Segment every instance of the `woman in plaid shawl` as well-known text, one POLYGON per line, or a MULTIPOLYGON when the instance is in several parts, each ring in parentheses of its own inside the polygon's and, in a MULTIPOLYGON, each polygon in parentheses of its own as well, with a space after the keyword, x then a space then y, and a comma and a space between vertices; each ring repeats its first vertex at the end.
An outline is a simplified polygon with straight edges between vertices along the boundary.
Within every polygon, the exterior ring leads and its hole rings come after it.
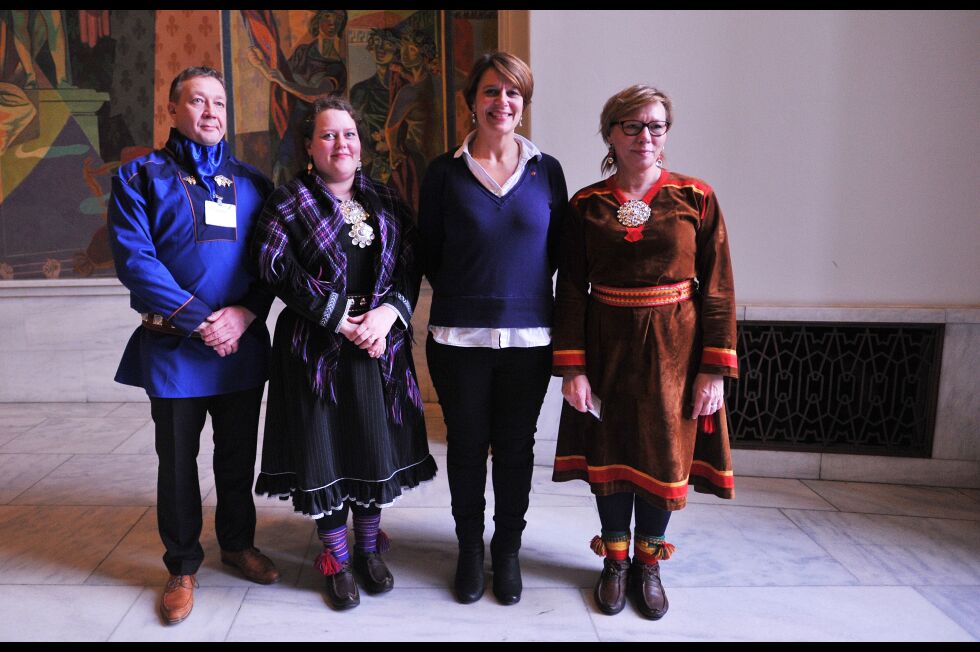
POLYGON ((428 450, 421 402, 411 355, 411 313, 417 299, 420 280, 414 258, 415 231, 410 209, 392 190, 360 173, 360 145, 353 108, 344 98, 330 97, 318 99, 303 131, 310 160, 307 171, 274 191, 265 206, 251 245, 262 277, 287 305, 276 322, 261 469, 255 492, 292 499, 295 510, 314 517, 324 549, 314 564, 326 577, 326 594, 333 608, 348 609, 360 603, 353 570, 370 593, 383 593, 393 588, 393 579, 380 555, 387 547, 387 538, 379 528, 381 508, 391 504, 403 491, 435 476, 436 465, 428 450), (347 516, 352 510, 356 545, 351 556, 347 546, 347 516))

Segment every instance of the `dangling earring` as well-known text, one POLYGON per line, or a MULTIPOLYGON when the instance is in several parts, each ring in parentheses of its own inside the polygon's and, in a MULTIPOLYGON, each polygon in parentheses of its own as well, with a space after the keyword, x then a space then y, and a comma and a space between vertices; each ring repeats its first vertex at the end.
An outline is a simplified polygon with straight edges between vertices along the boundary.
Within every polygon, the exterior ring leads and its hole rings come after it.
POLYGON ((361 160, 358 160, 356 168, 357 171, 361 171, 362 170, 362 166, 363 164, 361 160))
POLYGON ((519 121, 519 127, 523 127, 523 115, 519 121))
POLYGON ((308 163, 306 167, 308 173, 312 173, 314 168, 312 157, 310 157, 308 161, 308 163))
POLYGON ((656 160, 656 164, 658 168, 662 168, 664 164, 663 149, 656 160))
POLYGON ((475 111, 471 113, 471 121, 473 125, 476 125, 477 124, 477 120, 476 116, 475 111))
POLYGON ((606 167, 612 167, 616 161, 615 154, 612 144, 609 147, 609 152, 605 160, 606 167))

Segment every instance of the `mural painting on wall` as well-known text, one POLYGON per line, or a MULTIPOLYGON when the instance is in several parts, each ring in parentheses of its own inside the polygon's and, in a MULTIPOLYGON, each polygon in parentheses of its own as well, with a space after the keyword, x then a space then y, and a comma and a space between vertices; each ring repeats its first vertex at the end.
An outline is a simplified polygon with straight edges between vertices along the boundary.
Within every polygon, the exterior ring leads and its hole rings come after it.
POLYGON ((417 206, 419 183, 429 160, 461 140, 469 128, 468 111, 458 91, 474 58, 497 43, 497 11, 191 10, 0 10, 0 280, 114 277, 106 230, 106 213, 111 175, 120 165, 164 144, 170 124, 165 111, 170 81, 185 66, 206 64, 223 70, 232 95, 227 132, 235 153, 281 183, 307 163, 296 127, 309 112, 313 97, 326 92, 346 92, 359 112, 365 169, 375 178, 398 189, 408 201, 417 206))
POLYGON ((106 213, 111 176, 121 164, 145 154, 163 143, 169 126, 165 112, 167 92, 171 78, 183 67, 204 61, 221 67, 220 11, 0 10, 0 280, 78 278, 115 276, 106 233, 106 213))
POLYGON ((242 23, 232 22, 233 72, 237 88, 254 88, 263 80, 270 87, 267 95, 255 94, 248 103, 236 102, 236 150, 239 156, 267 172, 278 185, 307 165, 307 158, 298 127, 310 112, 312 99, 323 93, 346 92, 359 116, 363 168, 374 178, 395 187, 410 204, 417 207, 420 182, 428 162, 460 139, 456 125, 461 125, 463 136, 470 121, 459 121, 457 94, 475 57, 497 46, 497 11, 320 10, 314 11, 241 10, 242 23))

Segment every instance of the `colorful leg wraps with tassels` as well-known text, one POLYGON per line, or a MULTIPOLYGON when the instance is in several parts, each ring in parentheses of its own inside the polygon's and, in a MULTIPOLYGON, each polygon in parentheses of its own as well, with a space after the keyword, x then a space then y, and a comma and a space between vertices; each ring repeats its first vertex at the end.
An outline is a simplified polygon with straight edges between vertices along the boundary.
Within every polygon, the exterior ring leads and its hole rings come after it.
POLYGON ((628 559, 630 536, 629 532, 624 532, 620 533, 605 533, 603 536, 597 535, 592 539, 590 546, 595 554, 614 560, 622 561, 628 559))
POLYGON ((664 537, 651 536, 643 535, 637 532, 634 544, 634 559, 642 563, 651 564, 655 564, 660 560, 665 560, 669 559, 675 550, 675 545, 665 542, 664 537))
POLYGON ((358 551, 364 553, 383 553, 388 551, 390 544, 389 538, 380 527, 381 514, 371 516, 353 516, 353 523, 355 538, 355 545, 358 551))
POLYGON ((342 564, 349 559, 349 552, 347 542, 347 525, 328 531, 318 531, 318 536, 324 546, 323 550, 314 561, 315 568, 326 576, 336 575, 342 568, 342 564))

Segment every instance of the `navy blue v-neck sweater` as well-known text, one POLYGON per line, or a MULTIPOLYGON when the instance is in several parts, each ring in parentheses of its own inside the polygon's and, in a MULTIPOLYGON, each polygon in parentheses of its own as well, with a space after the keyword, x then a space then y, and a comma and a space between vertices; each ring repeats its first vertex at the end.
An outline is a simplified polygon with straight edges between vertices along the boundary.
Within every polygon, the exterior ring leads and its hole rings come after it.
POLYGON ((437 157, 428 168, 421 187, 419 225, 422 244, 423 269, 433 288, 430 325, 465 327, 510 328, 551 326, 553 303, 552 277, 557 265, 557 248, 561 222, 567 209, 567 190, 562 169, 557 160, 545 154, 529 160, 518 183, 504 197, 497 197, 475 179, 462 157, 454 159, 452 151, 437 157))

